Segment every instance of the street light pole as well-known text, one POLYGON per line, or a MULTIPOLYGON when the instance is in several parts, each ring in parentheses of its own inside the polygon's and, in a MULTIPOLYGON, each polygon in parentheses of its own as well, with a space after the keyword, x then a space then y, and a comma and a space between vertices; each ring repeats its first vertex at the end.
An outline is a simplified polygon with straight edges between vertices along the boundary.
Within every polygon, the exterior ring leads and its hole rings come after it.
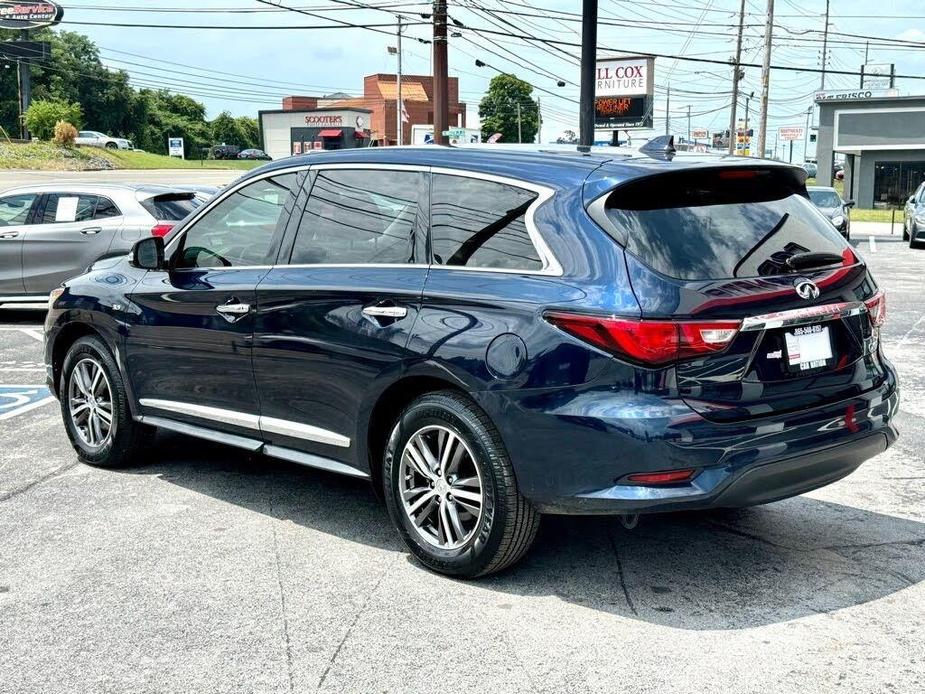
POLYGON ((578 149, 585 152, 589 151, 593 143, 595 112, 594 102, 595 92, 598 0, 583 0, 582 7, 583 11, 582 34, 580 96, 579 144, 578 149))
POLYGON ((396 143, 399 147, 403 144, 402 91, 402 18, 400 14, 397 17, 397 72, 396 76, 397 80, 396 105, 396 143))
POLYGON ((448 81, 447 6, 446 0, 434 0, 433 5, 433 78, 434 100, 434 143, 440 145, 447 145, 447 138, 442 133, 448 129, 448 81))
POLYGON ((772 46, 774 0, 768 0, 767 7, 767 17, 764 55, 762 69, 762 85, 760 118, 758 138, 759 152, 759 157, 764 157, 766 150, 769 84, 770 78, 770 66, 772 46))
POLYGON ((745 0, 741 0, 741 4, 737 40, 734 69, 732 99, 730 118, 729 134, 729 144, 728 153, 733 154, 737 147, 736 137, 737 133, 736 113, 739 87, 740 67, 742 45, 744 24, 745 6, 745 0))

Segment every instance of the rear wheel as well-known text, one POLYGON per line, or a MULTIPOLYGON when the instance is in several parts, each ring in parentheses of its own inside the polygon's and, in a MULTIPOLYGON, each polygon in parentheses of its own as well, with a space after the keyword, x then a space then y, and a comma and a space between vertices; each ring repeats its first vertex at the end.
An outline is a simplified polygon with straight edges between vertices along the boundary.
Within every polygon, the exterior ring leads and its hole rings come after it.
POLYGON ((154 429, 134 421, 129 411, 125 387, 115 361, 102 341, 95 337, 83 337, 74 343, 68 352, 63 365, 61 382, 59 390, 62 414, 70 441, 82 462, 103 467, 121 467, 137 461, 142 452, 146 451, 153 437, 154 429))
POLYGON ((118 148, 118 144, 114 142, 107 142, 104 146, 108 149, 116 149, 118 148))
POLYGON ((497 572, 515 563, 526 553, 533 541, 539 526, 540 515, 518 491, 511 463, 498 433, 488 417, 469 399, 455 392, 444 391, 420 397, 403 412, 391 434, 385 454, 383 479, 389 512, 405 543, 418 560, 433 570, 445 574, 471 578, 497 572))

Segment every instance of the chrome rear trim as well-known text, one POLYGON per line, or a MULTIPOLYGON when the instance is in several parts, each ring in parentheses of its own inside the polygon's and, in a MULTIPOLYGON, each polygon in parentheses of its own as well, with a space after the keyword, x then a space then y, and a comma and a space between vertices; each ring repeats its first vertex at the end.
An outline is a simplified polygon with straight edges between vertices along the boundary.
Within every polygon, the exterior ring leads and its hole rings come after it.
POLYGON ((750 316, 743 319, 741 331, 754 331, 796 326, 834 320, 865 313, 867 309, 863 302, 842 302, 789 310, 756 316, 750 316))

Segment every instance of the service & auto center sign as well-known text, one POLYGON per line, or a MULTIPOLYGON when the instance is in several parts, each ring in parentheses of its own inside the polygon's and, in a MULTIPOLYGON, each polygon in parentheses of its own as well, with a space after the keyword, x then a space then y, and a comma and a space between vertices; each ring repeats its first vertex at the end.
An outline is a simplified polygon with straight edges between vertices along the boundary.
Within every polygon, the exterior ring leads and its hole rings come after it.
POLYGON ((0 28, 7 29, 32 29, 55 25, 61 21, 63 14, 63 8, 58 3, 54 2, 31 0, 0 0, 0 28))
POLYGON ((654 57, 627 57, 598 60, 596 67, 595 100, 595 128, 602 129, 648 128, 652 126, 652 109, 654 86, 654 57))

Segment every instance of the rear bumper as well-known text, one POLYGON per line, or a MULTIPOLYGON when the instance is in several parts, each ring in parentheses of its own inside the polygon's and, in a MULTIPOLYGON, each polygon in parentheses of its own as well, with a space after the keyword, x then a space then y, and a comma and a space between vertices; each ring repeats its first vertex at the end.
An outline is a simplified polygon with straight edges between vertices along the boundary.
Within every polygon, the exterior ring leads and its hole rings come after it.
POLYGON ((558 514, 607 514, 644 513, 756 505, 794 496, 839 480, 892 444, 898 436, 893 421, 900 402, 893 369, 887 368, 888 377, 882 385, 855 398, 786 414, 726 423, 709 422, 680 401, 621 391, 560 392, 547 395, 507 393, 503 400, 479 399, 499 427, 510 453, 521 492, 542 512, 558 514), (695 476, 688 482, 661 486, 628 484, 627 474, 695 468, 695 476))

